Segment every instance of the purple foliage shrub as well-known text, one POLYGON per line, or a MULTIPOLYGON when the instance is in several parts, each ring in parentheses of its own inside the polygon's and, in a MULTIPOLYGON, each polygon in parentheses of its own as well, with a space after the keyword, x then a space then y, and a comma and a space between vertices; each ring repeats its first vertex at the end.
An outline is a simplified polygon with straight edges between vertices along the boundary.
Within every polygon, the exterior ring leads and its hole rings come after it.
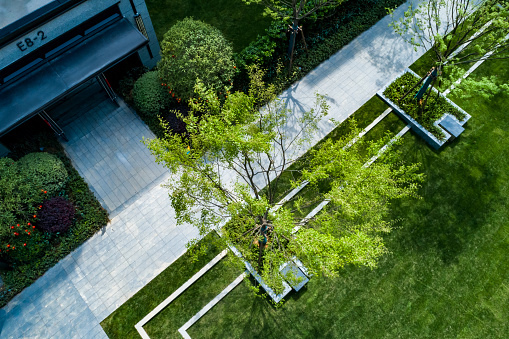
POLYGON ((75 209, 72 203, 62 197, 54 197, 44 202, 38 215, 38 220, 37 226, 41 229, 50 232, 65 232, 70 228, 75 214, 75 209))

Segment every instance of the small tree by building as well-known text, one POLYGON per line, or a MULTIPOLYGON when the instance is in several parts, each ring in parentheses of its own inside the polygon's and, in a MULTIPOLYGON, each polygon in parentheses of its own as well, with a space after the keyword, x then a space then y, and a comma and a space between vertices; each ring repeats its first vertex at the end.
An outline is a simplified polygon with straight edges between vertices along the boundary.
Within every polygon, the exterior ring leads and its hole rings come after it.
MULTIPOLYGON (((200 83, 197 87, 197 95, 203 99, 191 101, 192 113, 184 118, 190 134, 186 137, 168 132, 164 138, 145 141, 157 161, 168 167, 173 176, 166 185, 179 224, 190 224, 198 228, 203 236, 223 224, 221 241, 223 245, 234 244, 259 272, 267 284, 276 291, 280 290, 283 278, 279 271, 280 265, 295 255, 300 258, 312 273, 334 277, 343 266, 351 264, 375 267, 378 258, 386 252, 382 235, 391 231, 393 222, 387 219, 391 200, 415 195, 421 175, 417 174, 417 165, 402 165, 395 152, 388 152, 368 168, 362 165, 366 159, 358 151, 362 141, 346 148, 352 135, 344 137, 337 141, 327 140, 301 158, 298 150, 306 146, 316 134, 319 122, 327 113, 328 107, 323 97, 318 96, 316 107, 298 118, 277 99, 274 87, 262 84, 263 71, 252 70, 249 94, 238 92, 230 94, 222 106, 213 93, 200 83), (295 211, 285 206, 276 210, 272 208, 285 193, 282 185, 287 185, 290 178, 282 178, 283 172, 296 174, 292 188, 308 179, 311 199, 295 202, 298 210, 324 199, 331 201, 326 209, 308 224, 301 225, 295 211), (198 118, 193 112, 207 112, 198 118), (259 104, 269 102, 259 111, 259 104), (295 226, 302 226, 298 232, 294 233, 295 226)), ((371 153, 377 152, 373 146, 371 153)))
MULTIPOLYGON (((460 66, 473 64, 479 61, 507 58, 509 23, 509 2, 504 0, 483 0, 479 1, 461 0, 452 1, 434 0, 420 1, 417 7, 410 7, 401 18, 392 20, 391 25, 397 33, 416 48, 420 47, 432 52, 430 56, 429 72, 420 79, 400 100, 412 93, 417 92, 417 87, 424 83, 425 87, 417 99, 422 114, 433 88, 441 85, 443 80, 449 85, 464 74, 465 68, 460 66)), ((503 88, 507 88, 506 84, 497 84, 495 76, 478 80, 470 79, 462 81, 461 86, 465 88, 476 88, 478 93, 487 95, 496 93, 503 88)))
POLYGON ((320 10, 333 8, 338 5, 344 2, 346 0, 243 0, 247 5, 252 3, 263 4, 266 8, 266 13, 272 17, 290 21, 291 25, 289 26, 290 40, 288 49, 289 65, 289 72, 291 71, 296 38, 300 32, 305 45, 304 35, 302 28, 299 24, 304 19, 312 15, 316 15, 320 13, 320 10))
POLYGON ((226 39, 219 30, 206 23, 189 18, 176 23, 164 36, 161 46, 161 60, 158 65, 159 75, 161 79, 161 84, 167 88, 168 94, 180 102, 186 102, 193 95, 195 83, 199 79, 209 88, 219 95, 225 95, 232 82, 235 71, 232 46, 226 39))

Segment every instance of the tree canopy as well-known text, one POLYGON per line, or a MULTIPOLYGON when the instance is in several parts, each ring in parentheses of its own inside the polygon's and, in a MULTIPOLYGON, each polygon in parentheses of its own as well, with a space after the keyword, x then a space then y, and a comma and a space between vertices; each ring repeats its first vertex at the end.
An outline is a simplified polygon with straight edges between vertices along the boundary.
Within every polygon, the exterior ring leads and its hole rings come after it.
MULTIPOLYGON (((181 117, 186 123, 189 134, 185 136, 168 132, 163 139, 146 140, 146 143, 158 162, 168 167, 173 176, 166 185, 179 224, 190 224, 198 228, 202 236, 219 227, 222 237, 218 240, 225 245, 234 245, 257 270, 268 285, 276 291, 281 289, 283 277, 279 271, 280 265, 295 256, 301 259, 311 272, 318 275, 335 276, 344 265, 352 264, 375 267, 379 257, 387 252, 383 240, 383 234, 390 232, 394 223, 387 218, 392 199, 415 196, 422 176, 417 173, 418 165, 403 165, 394 151, 386 152, 370 166, 364 166, 366 155, 358 150, 365 146, 361 140, 354 144, 349 144, 355 132, 338 140, 327 139, 301 156, 316 135, 319 121, 327 114, 328 108, 324 98, 318 94, 315 107, 299 116, 287 109, 282 101, 277 98, 274 87, 262 83, 263 72, 254 68, 251 72, 251 85, 248 93, 237 92, 229 95, 222 104, 213 93, 200 83, 196 88, 199 98, 190 102, 192 110, 188 117, 181 117), (308 181, 306 198, 297 197, 282 207, 276 208, 278 201, 290 190, 304 182, 308 181), (326 208, 308 223, 302 223, 300 215, 306 206, 315 205, 325 199, 331 200, 326 208)), ((379 152, 376 144, 368 148, 368 156, 379 152)))
MULTIPOLYGON (((431 88, 443 85, 449 86, 463 75, 467 69, 466 65, 471 65, 479 61, 507 58, 507 36, 509 28, 509 2, 505 0, 482 0, 478 1, 464 0, 445 1, 441 0, 429 0, 420 2, 416 7, 410 6, 402 18, 394 19, 391 24, 395 31, 416 48, 421 47, 430 52, 429 72, 423 78, 431 77, 432 81, 426 97, 431 93, 431 88)), ((479 81, 470 79, 462 81, 461 87, 475 88, 481 93, 495 93, 501 89, 507 89, 506 85, 497 83, 496 77, 484 78, 479 81)), ((420 105, 425 105, 426 100, 422 100, 420 105)))

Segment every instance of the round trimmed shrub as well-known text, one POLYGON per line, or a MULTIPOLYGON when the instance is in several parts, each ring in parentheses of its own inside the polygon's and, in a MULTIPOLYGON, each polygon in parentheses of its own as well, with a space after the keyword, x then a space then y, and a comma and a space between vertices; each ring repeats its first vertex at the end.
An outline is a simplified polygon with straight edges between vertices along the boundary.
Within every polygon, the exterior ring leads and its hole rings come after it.
POLYGON ((72 203, 62 197, 54 197, 44 202, 39 212, 37 225, 41 230, 54 233, 67 231, 70 227, 73 221, 75 213, 75 209, 72 203))
POLYGON ((157 71, 150 71, 141 76, 134 84, 133 93, 133 101, 137 109, 142 112, 151 116, 155 116, 160 113, 160 111, 168 107, 171 101, 171 97, 166 88, 162 84, 157 71))
POLYGON ((233 50, 231 45, 217 28, 203 22, 194 20, 190 17, 176 23, 164 36, 161 46, 161 60, 158 65, 159 75, 163 82, 178 101, 186 101, 194 95, 194 89, 197 79, 201 80, 207 88, 211 89, 217 93, 225 93, 225 86, 230 86, 235 72, 235 66, 233 58, 233 50))
POLYGON ((30 153, 19 159, 17 163, 21 174, 33 185, 35 189, 46 191, 49 196, 57 195, 64 187, 68 178, 68 174, 64 164, 59 158, 54 155, 44 152, 36 152, 34 153, 30 153))

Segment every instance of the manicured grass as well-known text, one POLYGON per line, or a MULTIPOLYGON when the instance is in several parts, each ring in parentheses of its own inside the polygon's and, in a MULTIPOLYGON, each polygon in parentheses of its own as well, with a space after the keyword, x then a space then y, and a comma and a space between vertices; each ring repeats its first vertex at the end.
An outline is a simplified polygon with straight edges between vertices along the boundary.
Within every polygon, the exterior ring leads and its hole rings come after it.
MULTIPOLYGON (((140 337, 134 326, 138 322, 182 285, 221 251, 213 246, 209 246, 206 254, 200 256, 197 261, 192 261, 189 252, 180 257, 171 265, 105 319, 101 324, 104 330, 110 338, 133 338, 140 337)), ((177 329, 185 323, 190 317, 187 313, 181 312, 182 308, 187 308, 186 304, 193 295, 192 293, 186 296, 182 295, 174 301, 174 306, 177 306, 178 312, 171 317, 175 320, 174 325, 177 329)), ((201 307, 195 310, 190 308, 185 312, 192 312, 191 316, 195 314, 201 307)), ((204 238, 202 241, 208 242, 213 235, 211 234, 204 238)), ((209 300, 203 300, 206 304, 209 300)), ((206 282, 201 281, 206 285, 206 282)))
POLYGON ((204 275, 194 284, 144 326, 147 333, 151 338, 181 338, 178 329, 215 297, 235 279, 243 272, 236 267, 232 266, 225 262, 226 258, 217 264, 204 275))
MULTIPOLYGON (((266 300, 255 297, 243 282, 188 331, 192 338, 373 338, 505 338, 509 332, 509 263, 506 258, 509 252, 509 224, 507 220, 509 181, 509 121, 506 116, 507 96, 500 94, 489 100, 480 99, 460 100, 451 93, 450 97, 473 116, 462 135, 439 151, 432 150, 427 144, 411 133, 404 136, 400 149, 406 162, 420 162, 427 178, 420 192, 423 199, 399 202, 393 205, 392 218, 401 219, 401 228, 395 230, 386 239, 386 245, 393 252, 382 258, 377 269, 346 267, 336 279, 314 277, 300 293, 291 293, 282 308, 275 308, 266 300)), ((509 62, 500 60, 500 64, 483 64, 472 76, 487 74, 493 66, 501 80, 509 80, 509 62)), ((186 266, 183 260, 180 267, 186 266)), ((178 316, 174 313, 169 318, 178 316)))
POLYGON ((260 5, 246 5, 242 0, 217 0, 213 1, 197 0, 147 0, 146 2, 157 37, 160 42, 163 40, 163 36, 174 23, 187 17, 193 17, 194 19, 203 21, 219 29, 233 45, 234 52, 239 52, 244 48, 260 34, 261 35, 269 25, 271 19, 262 15, 264 7, 260 5))
MULTIPOLYGON (((420 161, 427 178, 421 190, 422 199, 402 202, 394 205, 392 218, 402 218, 401 227, 386 238, 387 247, 393 252, 383 258, 376 270, 348 267, 335 279, 312 278, 306 289, 290 296, 283 308, 276 309, 252 296, 243 284, 238 287, 210 312, 189 330, 191 337, 252 338, 258 337, 335 338, 399 337, 408 338, 505 338, 509 332, 509 263, 506 258, 509 252, 509 224, 507 220, 509 181, 509 121, 506 116, 507 96, 499 95, 491 100, 455 100, 459 105, 472 115, 465 132, 457 139, 437 152, 411 133, 407 134, 400 148, 407 161, 420 161)), ((505 62, 505 68, 497 69, 500 79, 509 79, 509 63, 505 62)), ((489 71, 483 64, 479 74, 489 71)))

